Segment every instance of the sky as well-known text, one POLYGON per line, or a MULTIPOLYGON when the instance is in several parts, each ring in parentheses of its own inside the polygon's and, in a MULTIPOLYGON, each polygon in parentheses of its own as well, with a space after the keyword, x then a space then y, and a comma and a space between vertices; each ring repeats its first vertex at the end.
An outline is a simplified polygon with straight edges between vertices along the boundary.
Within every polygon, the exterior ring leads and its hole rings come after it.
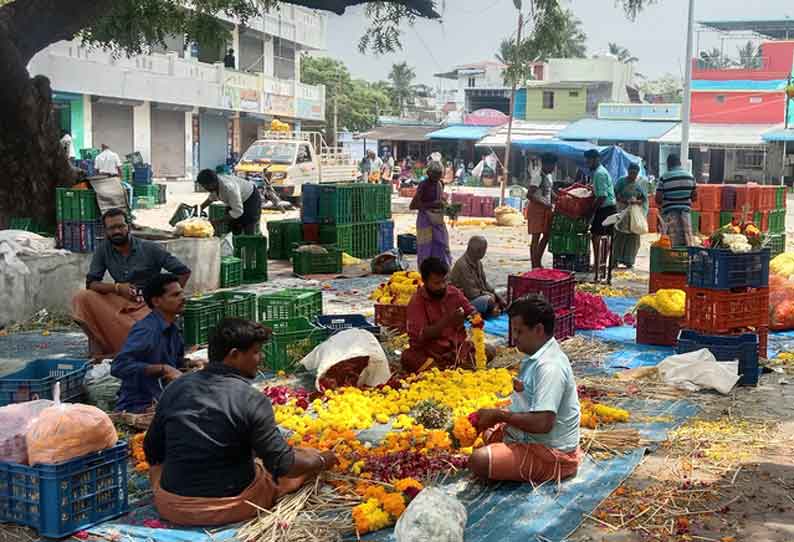
MULTIPOLYGON (((416 69, 418 83, 438 84, 432 73, 447 71, 456 65, 493 59, 501 40, 515 32, 516 12, 512 0, 436 0, 442 8, 443 22, 420 21, 412 28, 408 27, 402 35, 403 50, 381 56, 359 54, 357 47, 358 39, 367 26, 363 8, 350 9, 342 16, 330 15, 328 25, 327 54, 346 63, 353 76, 371 80, 385 79, 393 63, 405 61, 416 69)), ((588 55, 606 51, 610 41, 629 49, 640 60, 636 70, 651 78, 668 73, 683 77, 688 0, 659 0, 641 13, 635 21, 627 19, 621 7, 613 0, 561 0, 581 19, 587 38, 588 55)), ((794 5, 788 0, 696 0, 695 20, 758 19, 778 19, 787 16, 794 17, 794 5)), ((713 33, 700 33, 701 49, 720 45, 720 39, 713 33)), ((744 42, 725 40, 725 52, 735 56, 737 47, 744 42)))

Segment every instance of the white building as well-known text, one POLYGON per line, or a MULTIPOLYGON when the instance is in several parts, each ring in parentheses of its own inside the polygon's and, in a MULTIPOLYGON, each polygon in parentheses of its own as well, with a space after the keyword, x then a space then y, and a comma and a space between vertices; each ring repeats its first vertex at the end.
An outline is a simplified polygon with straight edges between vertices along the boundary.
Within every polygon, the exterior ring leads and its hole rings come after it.
POLYGON ((285 4, 276 12, 248 21, 244 27, 236 21, 222 17, 229 30, 228 44, 213 47, 185 43, 181 36, 172 37, 167 46, 147 55, 114 58, 111 54, 97 49, 89 50, 76 41, 54 44, 35 56, 28 66, 31 75, 44 75, 50 78, 61 127, 71 131, 76 149, 94 147, 106 143, 121 156, 137 150, 153 166, 155 178, 194 178, 198 170, 224 164, 230 154, 243 152, 273 118, 289 123, 295 129, 321 123, 325 117, 325 90, 323 86, 311 86, 300 83, 300 52, 325 49, 326 40, 326 14, 285 4), (234 49, 234 68, 224 67, 224 57, 229 46, 234 49))

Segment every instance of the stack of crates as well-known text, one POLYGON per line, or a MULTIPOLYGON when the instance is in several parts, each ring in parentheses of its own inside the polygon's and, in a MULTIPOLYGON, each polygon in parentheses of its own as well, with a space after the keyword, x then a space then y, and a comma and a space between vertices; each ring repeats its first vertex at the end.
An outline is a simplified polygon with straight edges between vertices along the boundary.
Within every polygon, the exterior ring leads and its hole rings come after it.
POLYGON ((269 251, 268 255, 269 259, 278 260, 290 260, 293 246, 300 244, 304 241, 303 226, 299 219, 285 219, 287 220, 267 221, 269 251))
POLYGON ((758 357, 766 357, 769 319, 769 273, 770 253, 768 249, 747 253, 734 253, 728 250, 697 247, 689 247, 686 298, 685 332, 681 333, 678 346, 679 353, 705 348, 710 349, 719 362, 739 359, 739 385, 756 385, 759 377, 758 357), (747 344, 752 344, 752 355, 745 356, 742 352, 747 344))
MULTIPOLYGON (((573 336, 575 332, 575 308, 574 304, 576 280, 573 273, 569 273, 566 277, 558 279, 543 279, 525 275, 508 275, 508 282, 507 301, 509 305, 516 300, 528 294, 533 293, 541 294, 552 306, 555 312, 555 338, 559 341, 573 336)), ((516 346, 511 325, 509 332, 509 346, 516 346)))
POLYGON ((152 184, 152 167, 148 164, 132 164, 132 171, 133 201, 133 207, 139 209, 149 209, 157 205, 160 198, 159 189, 157 185, 152 184))
POLYGON ((585 272, 589 271, 591 236, 589 232, 590 224, 586 219, 574 219, 561 214, 555 214, 553 217, 548 249, 553 255, 555 269, 578 272, 585 272))
POLYGON ((371 258, 380 253, 394 248, 394 223, 391 219, 391 185, 356 183, 339 183, 337 184, 307 184, 302 187, 302 218, 304 241, 308 242, 334 246, 343 252, 357 258, 371 258))
POLYGON ((494 217, 494 211, 497 205, 498 199, 490 196, 478 196, 474 194, 458 192, 454 192, 451 196, 451 203, 456 203, 461 204, 460 216, 481 217, 494 217))
POLYGON ((271 371, 292 371, 297 367, 297 363, 316 346, 325 340, 329 333, 327 329, 315 323, 315 319, 322 315, 323 309, 322 291, 318 289, 289 288, 272 293, 261 295, 257 298, 257 319, 272 330, 271 340, 263 348, 263 369, 271 371))
POLYGON ((242 264, 242 284, 255 284, 268 281, 268 238, 260 235, 239 235, 234 237, 234 256, 240 259, 242 264))
POLYGON ((689 261, 688 250, 684 247, 667 249, 659 246, 652 246, 650 250, 650 268, 649 293, 654 293, 661 289, 685 289, 687 282, 687 276, 689 261))
POLYGON ((74 252, 93 252, 98 245, 99 241, 104 238, 104 230, 101 220, 101 214, 98 206, 95 192, 90 189, 78 189, 56 188, 56 246, 74 252))

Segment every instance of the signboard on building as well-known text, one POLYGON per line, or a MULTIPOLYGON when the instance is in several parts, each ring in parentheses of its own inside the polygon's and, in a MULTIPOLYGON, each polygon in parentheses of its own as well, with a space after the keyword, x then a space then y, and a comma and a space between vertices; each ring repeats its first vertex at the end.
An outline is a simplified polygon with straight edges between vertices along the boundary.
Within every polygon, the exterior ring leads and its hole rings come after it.
POLYGON ((267 92, 263 93, 263 109, 265 114, 295 117, 295 101, 293 97, 279 95, 267 92))
POLYGON ((323 111, 322 102, 316 100, 312 100, 304 98, 300 98, 296 100, 296 116, 299 118, 315 120, 323 120, 323 111))
POLYGON ((681 104, 615 104, 603 103, 598 105, 598 118, 606 120, 629 120, 652 121, 681 121, 681 104))
POLYGON ((479 109, 469 114, 464 115, 464 124, 478 126, 500 126, 507 123, 510 118, 499 110, 484 108, 483 109, 479 109))
POLYGON ((260 112, 260 93, 254 89, 243 88, 225 85, 223 91, 223 107, 230 109, 241 111, 260 112))

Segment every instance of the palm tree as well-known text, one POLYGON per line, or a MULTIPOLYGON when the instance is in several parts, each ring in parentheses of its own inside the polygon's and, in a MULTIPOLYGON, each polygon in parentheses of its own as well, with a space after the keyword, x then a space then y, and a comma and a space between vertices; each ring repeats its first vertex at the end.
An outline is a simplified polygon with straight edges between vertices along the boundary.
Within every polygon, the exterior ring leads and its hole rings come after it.
POLYGON ((730 67, 733 63, 730 59, 724 56, 719 48, 713 48, 710 50, 701 52, 698 61, 698 65, 699 69, 714 70, 724 69, 730 67))
POLYGON ((397 64, 393 64, 388 77, 391 83, 392 89, 392 97, 396 107, 401 117, 404 113, 405 104, 412 98, 414 92, 413 85, 413 81, 416 77, 415 70, 409 66, 405 61, 397 64))
POLYGON ((634 63, 639 61, 638 57, 633 56, 628 49, 619 45, 616 43, 609 42, 609 54, 613 55, 620 61, 626 64, 634 63))
POLYGON ((762 65, 761 49, 752 42, 748 40, 744 46, 737 48, 739 59, 738 65, 745 69, 759 69, 762 65))

